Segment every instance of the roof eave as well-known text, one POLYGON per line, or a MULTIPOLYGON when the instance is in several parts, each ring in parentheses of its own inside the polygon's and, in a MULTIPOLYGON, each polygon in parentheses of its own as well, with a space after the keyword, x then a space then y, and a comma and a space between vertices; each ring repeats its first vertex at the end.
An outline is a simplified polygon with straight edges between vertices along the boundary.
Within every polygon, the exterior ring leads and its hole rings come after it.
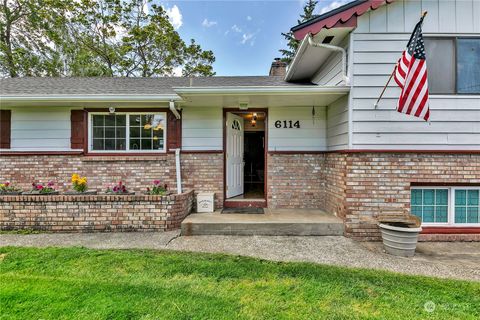
POLYGON ((4 95, 0 96, 0 102, 20 102, 24 101, 55 102, 166 102, 183 100, 178 94, 158 95, 130 95, 126 94, 120 95, 115 95, 110 95, 4 95))
POLYGON ((273 86, 257 87, 217 87, 213 88, 203 87, 189 87, 175 88, 175 91, 182 96, 188 95, 189 96, 196 95, 194 96, 203 95, 269 95, 267 94, 284 95, 309 94, 343 94, 349 92, 350 87, 331 87, 312 85, 303 86, 277 87, 273 86))

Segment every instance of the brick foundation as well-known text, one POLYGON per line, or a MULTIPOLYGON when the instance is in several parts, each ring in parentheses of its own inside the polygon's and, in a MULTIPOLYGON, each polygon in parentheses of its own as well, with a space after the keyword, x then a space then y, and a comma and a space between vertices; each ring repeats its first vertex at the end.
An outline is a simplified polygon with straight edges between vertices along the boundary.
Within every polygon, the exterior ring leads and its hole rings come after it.
POLYGON ((325 206, 325 154, 281 154, 269 153, 268 156, 267 184, 268 188, 268 207, 273 208, 319 208, 323 209, 325 206))
POLYGON ((478 234, 420 234, 418 240, 421 242, 437 241, 438 242, 463 242, 480 241, 480 229, 478 234))
MULTIPOLYGON (((346 234, 354 239, 363 240, 380 240, 380 235, 377 225, 377 219, 380 214, 385 213, 399 215, 409 214, 410 210, 410 190, 411 184, 449 184, 453 183, 467 185, 480 182, 480 154, 453 154, 431 153, 347 153, 342 155, 345 159, 344 174, 346 178, 344 203, 345 209, 345 220, 346 234)), ((337 163, 338 157, 343 157, 338 154, 333 153, 327 155, 327 163, 337 163)), ((341 201, 338 196, 341 192, 327 194, 327 202, 341 201)), ((339 172, 343 170, 341 165, 337 165, 339 172)), ((425 239, 434 238, 426 235, 425 239)))
POLYGON ((127 231, 165 231, 178 229, 184 218, 191 212, 193 200, 193 190, 185 193, 166 196, 134 195, 46 195, 36 196, 27 195, 15 196, 0 196, 0 230, 8 230, 30 229, 35 230, 63 232, 127 231))

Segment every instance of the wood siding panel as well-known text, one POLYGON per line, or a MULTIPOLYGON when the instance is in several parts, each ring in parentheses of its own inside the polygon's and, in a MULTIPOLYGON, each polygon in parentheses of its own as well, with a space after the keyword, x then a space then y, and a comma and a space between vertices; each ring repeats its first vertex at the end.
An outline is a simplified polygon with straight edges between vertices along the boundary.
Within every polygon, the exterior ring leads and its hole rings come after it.
POLYGON ((182 150, 190 151, 197 150, 223 150, 223 143, 222 108, 218 107, 185 107, 182 111, 182 150))
MULTIPOLYGON (((464 149, 480 150, 480 96, 442 95, 430 95, 431 125, 422 120, 396 112, 397 101, 401 90, 392 82, 376 110, 374 104, 406 45, 414 26, 418 20, 423 9, 429 12, 425 20, 424 32, 430 34, 456 32, 468 33, 476 31, 478 16, 474 13, 480 10, 480 6, 470 0, 462 1, 425 0, 423 1, 397 1, 389 5, 386 12, 388 33, 373 31, 371 19, 382 21, 377 15, 383 13, 377 10, 371 12, 367 19, 359 19, 360 26, 353 32, 353 58, 352 123, 352 141, 354 149, 369 149, 460 150, 464 149), (390 18, 395 19, 399 16, 403 16, 403 26, 394 25, 390 18)), ((339 133, 332 129, 331 134, 339 133)))
POLYGON ((297 150, 312 151, 323 151, 327 149, 326 136, 327 125, 326 120, 327 113, 325 107, 315 107, 315 119, 312 118, 312 107, 280 107, 276 108, 269 108, 268 121, 268 151, 293 151, 297 150), (283 121, 300 121, 301 129, 291 128, 276 128, 274 122, 278 120, 283 121))
POLYGON ((329 150, 333 150, 344 149, 348 148, 348 96, 339 99, 327 107, 327 146, 329 150))
MULTIPOLYGON (((66 151, 71 150, 71 112, 72 108, 66 107, 17 107, 12 108, 11 137, 11 149, 17 151, 32 151, 36 150, 51 151, 66 151)), ((79 149, 83 149, 82 145, 79 149)))

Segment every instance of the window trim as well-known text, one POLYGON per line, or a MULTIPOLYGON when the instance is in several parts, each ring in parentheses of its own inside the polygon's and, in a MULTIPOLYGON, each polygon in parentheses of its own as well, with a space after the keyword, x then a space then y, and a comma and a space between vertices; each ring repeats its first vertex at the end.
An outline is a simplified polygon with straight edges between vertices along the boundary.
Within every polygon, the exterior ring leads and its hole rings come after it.
MULTIPOLYGON (((480 37, 469 35, 456 35, 458 36, 450 35, 428 35, 424 34, 424 40, 436 40, 434 39, 442 40, 449 39, 453 40, 454 48, 454 89, 454 93, 430 93, 429 91, 430 96, 440 96, 444 95, 449 96, 479 96, 480 92, 476 93, 459 93, 458 90, 458 59, 457 61, 458 53, 458 39, 476 39, 480 40, 480 37)), ((428 58, 427 60, 427 69, 428 67, 428 58)))
POLYGON ((89 154, 156 154, 163 154, 167 153, 167 133, 168 123, 167 112, 163 111, 121 111, 113 113, 116 115, 126 115, 126 147, 129 148, 130 138, 130 132, 129 128, 130 120, 129 122, 130 115, 143 115, 148 114, 161 115, 164 117, 165 125, 163 131, 164 135, 163 136, 164 143, 163 150, 92 150, 93 142, 93 128, 92 121, 93 115, 107 115, 111 113, 103 111, 95 111, 93 112, 88 112, 88 123, 87 125, 88 133, 87 150, 89 154))
POLYGON ((455 192, 457 189, 462 190, 480 190, 479 186, 424 186, 411 186, 410 191, 410 211, 409 213, 413 215, 411 211, 411 191, 414 190, 423 189, 436 190, 440 189, 448 191, 448 206, 447 221, 446 223, 430 222, 426 223, 422 222, 421 225, 423 227, 452 227, 456 228, 469 227, 480 227, 480 221, 477 223, 455 223, 455 192))

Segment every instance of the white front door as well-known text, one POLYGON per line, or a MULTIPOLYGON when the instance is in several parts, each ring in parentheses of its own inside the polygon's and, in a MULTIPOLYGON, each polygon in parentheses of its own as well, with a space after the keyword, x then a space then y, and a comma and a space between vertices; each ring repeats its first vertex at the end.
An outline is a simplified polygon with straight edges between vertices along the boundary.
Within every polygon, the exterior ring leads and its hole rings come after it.
POLYGON ((243 118, 234 114, 229 112, 227 113, 226 130, 226 149, 227 147, 226 156, 226 175, 227 173, 226 182, 226 198, 234 197, 244 193, 244 164, 243 160, 244 152, 244 135, 243 118))

